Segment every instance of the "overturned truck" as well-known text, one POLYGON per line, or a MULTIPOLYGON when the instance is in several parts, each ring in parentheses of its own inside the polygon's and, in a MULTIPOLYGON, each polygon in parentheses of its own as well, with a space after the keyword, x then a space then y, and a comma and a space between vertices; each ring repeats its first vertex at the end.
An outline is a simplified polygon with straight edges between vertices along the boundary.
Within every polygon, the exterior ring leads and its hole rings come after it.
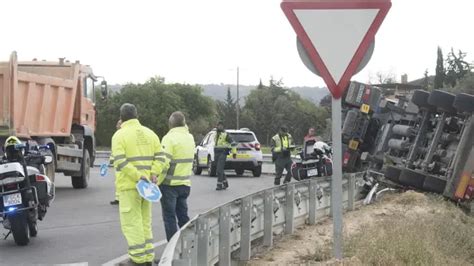
POLYGON ((382 178, 376 178, 385 183, 441 194, 467 207, 470 211, 474 212, 474 136, 474 95, 462 93, 456 95, 442 90, 427 91, 418 89, 409 94, 392 99, 383 96, 383 89, 352 81, 344 97, 344 122, 342 131, 343 137, 343 170, 347 172, 366 171, 372 173, 381 173, 382 178))

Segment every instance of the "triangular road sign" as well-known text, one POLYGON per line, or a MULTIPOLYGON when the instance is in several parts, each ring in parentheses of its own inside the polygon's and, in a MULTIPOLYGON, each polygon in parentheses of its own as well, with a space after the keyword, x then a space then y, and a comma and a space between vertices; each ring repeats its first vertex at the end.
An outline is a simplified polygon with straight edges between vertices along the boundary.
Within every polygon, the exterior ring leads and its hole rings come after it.
POLYGON ((335 99, 340 98, 350 81, 365 53, 372 42, 377 31, 391 6, 390 0, 346 0, 334 1, 308 0, 288 1, 280 3, 283 10, 307 52, 313 64, 321 75, 335 99))

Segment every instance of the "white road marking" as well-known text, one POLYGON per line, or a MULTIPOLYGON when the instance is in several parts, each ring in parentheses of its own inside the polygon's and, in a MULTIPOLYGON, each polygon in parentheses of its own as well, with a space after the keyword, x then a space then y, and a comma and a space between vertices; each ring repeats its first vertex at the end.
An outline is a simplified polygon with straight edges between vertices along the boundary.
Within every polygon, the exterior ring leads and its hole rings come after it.
MULTIPOLYGON (((119 263, 128 259, 128 254, 126 254, 111 260, 101 265, 106 266, 113 266, 119 263)), ((154 248, 156 248, 166 244, 167 242, 166 240, 163 240, 153 243, 154 248)))

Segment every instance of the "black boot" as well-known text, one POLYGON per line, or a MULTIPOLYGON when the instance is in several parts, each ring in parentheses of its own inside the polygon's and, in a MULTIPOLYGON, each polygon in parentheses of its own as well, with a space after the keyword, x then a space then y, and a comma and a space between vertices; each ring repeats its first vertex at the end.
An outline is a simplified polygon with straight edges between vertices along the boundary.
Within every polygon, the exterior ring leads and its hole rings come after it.
POLYGON ((226 189, 229 187, 227 180, 223 182, 223 186, 225 190, 226 189))
POLYGON ((110 202, 111 205, 118 205, 119 204, 119 200, 116 199, 116 200, 110 202))
POLYGON ((275 186, 279 186, 281 182, 281 178, 275 178, 274 183, 275 186))
POLYGON ((217 191, 222 190, 226 189, 225 188, 223 184, 222 183, 218 183, 216 189, 217 191))

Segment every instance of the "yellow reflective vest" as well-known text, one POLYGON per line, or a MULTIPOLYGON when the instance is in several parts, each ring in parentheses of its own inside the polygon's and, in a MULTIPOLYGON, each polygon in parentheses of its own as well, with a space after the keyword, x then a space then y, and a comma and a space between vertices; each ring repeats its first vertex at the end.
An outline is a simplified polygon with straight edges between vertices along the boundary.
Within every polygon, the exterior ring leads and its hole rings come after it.
POLYGON ((181 186, 179 185, 191 186, 190 176, 192 175, 193 157, 194 159, 195 145, 194 138, 189 132, 188 128, 186 126, 180 127, 173 128, 164 136, 162 141, 163 149, 166 161, 161 174, 158 180, 158 184, 173 186, 181 186))
POLYGON ((293 140, 291 135, 289 134, 284 135, 286 136, 280 136, 280 134, 276 134, 276 135, 272 137, 272 147, 274 152, 278 153, 282 152, 283 148, 287 148, 285 149, 288 150, 293 146, 293 140))
POLYGON ((120 191, 136 189, 136 184, 142 175, 149 179, 153 175, 158 176, 162 171, 165 160, 159 138, 153 131, 141 125, 137 119, 132 119, 122 123, 121 128, 112 136, 112 154, 116 176, 115 182, 117 191, 120 191))
POLYGON ((237 144, 227 132, 221 132, 217 131, 215 137, 215 149, 231 149, 232 154, 236 154, 237 152, 237 144))

